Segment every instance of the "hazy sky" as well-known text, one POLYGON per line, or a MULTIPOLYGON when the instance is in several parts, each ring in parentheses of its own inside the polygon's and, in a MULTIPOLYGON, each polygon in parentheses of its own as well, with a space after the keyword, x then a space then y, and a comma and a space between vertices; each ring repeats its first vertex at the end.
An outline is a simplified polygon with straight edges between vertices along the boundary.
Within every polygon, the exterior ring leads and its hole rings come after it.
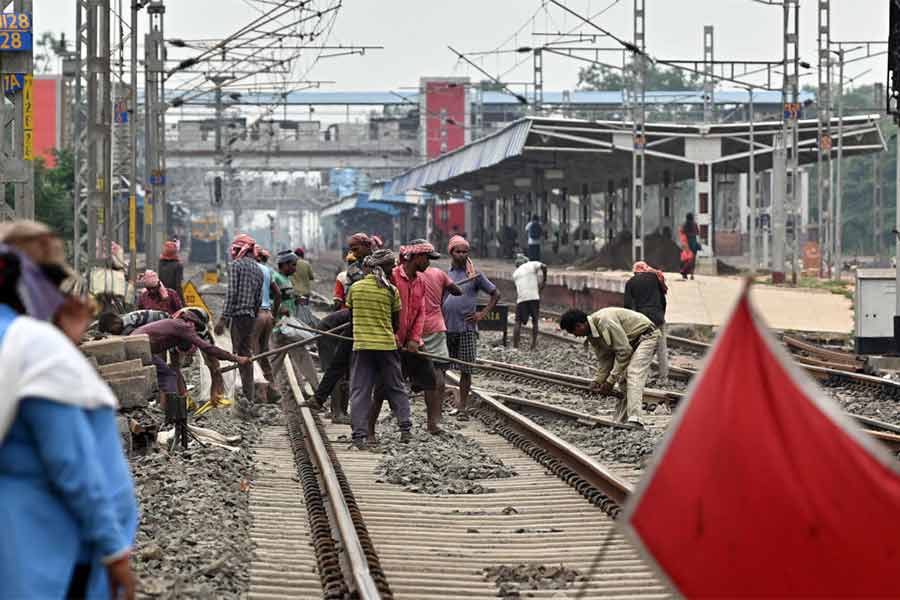
MULTIPOLYGON (((576 25, 575 19, 551 3, 535 0, 345 0, 329 43, 384 45, 385 49, 362 56, 342 57, 320 62, 309 77, 338 82, 326 89, 341 90, 385 90, 417 85, 420 77, 447 75, 481 77, 477 72, 456 60, 446 45, 468 52, 538 44, 531 31, 568 31, 576 25)), ((750 0, 647 0, 647 49, 659 58, 689 59, 702 58, 702 26, 716 26, 716 58, 721 59, 781 59, 781 8, 761 5, 750 0)), ((245 0, 167 0, 166 37, 198 38, 227 35, 259 13, 245 0)), ((887 1, 886 0, 833 0, 833 40, 887 39, 887 1)), ((597 22, 620 37, 632 39, 632 0, 566 0, 566 5, 583 14, 592 14, 613 5, 597 22)), ((65 31, 68 38, 74 40, 75 0, 34 0, 37 31, 65 31)), ((514 81, 531 80, 530 60, 526 55, 507 54, 480 59, 489 71, 514 81), (506 72, 521 59, 526 59, 519 68, 506 72)), ((545 88, 549 90, 571 89, 576 85, 578 64, 567 58, 546 58, 545 88)), ((801 52, 804 60, 816 63, 816 0, 802 0, 801 52)), ((872 69, 861 81, 885 80, 883 56, 848 67, 847 77, 872 69)), ((127 13, 130 0, 112 0, 113 7, 123 4, 127 13)), ((803 83, 815 84, 815 76, 803 78, 803 83)), ((142 15, 141 27, 146 28, 146 15, 142 15)))

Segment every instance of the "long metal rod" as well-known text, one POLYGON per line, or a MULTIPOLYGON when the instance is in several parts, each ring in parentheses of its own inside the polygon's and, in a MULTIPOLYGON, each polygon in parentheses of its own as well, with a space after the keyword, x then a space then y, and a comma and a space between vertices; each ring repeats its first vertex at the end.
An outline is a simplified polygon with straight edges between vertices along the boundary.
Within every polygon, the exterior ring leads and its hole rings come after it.
POLYGON ((129 140, 131 151, 129 170, 130 177, 129 188, 129 281, 136 281, 137 261, 137 152, 138 85, 137 76, 138 48, 139 4, 136 0, 131 1, 131 35, 130 44, 131 60, 130 69, 129 134, 129 140))
POLYGON ((749 233, 750 241, 750 270, 751 274, 756 272, 757 266, 757 251, 756 228, 757 208, 755 155, 756 151, 755 140, 755 129, 754 120, 755 116, 754 105, 754 90, 748 87, 749 99, 748 107, 749 127, 749 139, 750 145, 748 175, 748 185, 747 190, 750 213, 749 233))
POLYGON ((839 132, 835 189, 835 212, 834 216, 835 230, 834 238, 835 244, 833 274, 834 279, 840 280, 842 276, 843 264, 842 233, 843 221, 842 217, 843 191, 844 119, 844 91, 845 51, 842 47, 839 51, 838 111, 839 119, 838 126, 839 132))

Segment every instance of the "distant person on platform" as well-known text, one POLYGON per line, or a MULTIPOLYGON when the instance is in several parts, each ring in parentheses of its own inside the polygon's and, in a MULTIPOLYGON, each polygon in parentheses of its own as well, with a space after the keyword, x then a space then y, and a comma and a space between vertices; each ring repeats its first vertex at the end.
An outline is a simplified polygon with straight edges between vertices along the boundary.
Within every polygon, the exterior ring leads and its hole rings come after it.
POLYGON ((605 396, 616 395, 618 399, 614 419, 643 429, 643 392, 657 346, 659 331, 649 319, 638 312, 623 308, 609 307, 588 315, 577 309, 570 309, 560 317, 560 328, 578 337, 587 337, 596 354, 599 364, 595 380, 591 385, 591 391, 605 396), (626 389, 621 390, 624 381, 626 389))
POLYGON ((162 253, 159 259, 159 265, 158 272, 160 280, 168 289, 176 292, 184 305, 183 288, 183 265, 179 257, 180 247, 178 240, 165 241, 162 253))
POLYGON ((530 260, 539 262, 541 259, 541 246, 543 238, 543 227, 537 214, 533 214, 530 222, 526 227, 527 240, 528 244, 527 255, 530 260))
POLYGON ((667 303, 666 297, 668 289, 664 274, 643 261, 635 262, 633 269, 634 276, 626 283, 624 297, 624 308, 639 312, 648 318, 660 330, 660 335, 657 350, 658 371, 660 379, 667 379, 669 370, 668 366, 665 318, 667 303))
POLYGON ((679 236, 682 248, 681 263, 681 274, 684 279, 694 279, 694 273, 697 255, 702 249, 699 239, 700 231, 692 213, 687 213, 685 220, 680 229, 679 236))
MULTIPOLYGON (((254 256, 255 240, 246 234, 240 234, 233 240, 230 252, 232 260, 228 268, 228 284, 223 312, 215 327, 215 335, 223 335, 227 323, 229 327, 232 345, 235 353, 241 356, 251 356, 253 349, 253 330, 262 301, 262 295, 264 276, 254 256)), ((241 364, 239 369, 244 397, 243 403, 237 403, 236 410, 238 416, 245 419, 258 416, 255 406, 255 390, 252 363, 241 364)))
POLYGON ((139 310, 159 310, 172 315, 183 307, 183 303, 174 289, 168 289, 161 281, 159 276, 155 271, 147 270, 140 279, 145 288, 140 295, 138 299, 137 306, 139 310))
POLYGON ((514 347, 519 348, 521 330, 531 319, 532 325, 532 334, 531 351, 536 349, 539 330, 540 308, 540 295, 546 284, 547 278, 547 266, 539 261, 529 260, 526 256, 519 254, 515 260, 516 269, 513 274, 517 292, 516 314, 513 339, 514 347))
MULTIPOLYGON (((447 344, 450 357, 471 363, 477 361, 477 346, 478 338, 477 323, 492 311, 500 299, 500 293, 496 286, 482 274, 478 273, 469 256, 470 247, 468 241, 460 236, 455 236, 448 242, 448 250, 452 261, 448 273, 451 279, 464 292, 459 296, 449 296, 444 300, 443 309, 445 322, 447 329, 447 344), (479 291, 491 296, 482 312, 477 310, 477 300, 479 291), (462 281, 469 280, 465 285, 461 285, 462 281)), ((458 420, 468 421, 467 403, 471 386, 473 367, 452 363, 449 368, 460 371, 460 384, 459 407, 450 413, 456 415, 458 420)))
POLYGON ((310 262, 305 259, 305 248, 299 247, 294 250, 295 257, 297 257, 296 268, 291 278, 295 302, 305 305, 309 303, 312 282, 316 279, 310 262))

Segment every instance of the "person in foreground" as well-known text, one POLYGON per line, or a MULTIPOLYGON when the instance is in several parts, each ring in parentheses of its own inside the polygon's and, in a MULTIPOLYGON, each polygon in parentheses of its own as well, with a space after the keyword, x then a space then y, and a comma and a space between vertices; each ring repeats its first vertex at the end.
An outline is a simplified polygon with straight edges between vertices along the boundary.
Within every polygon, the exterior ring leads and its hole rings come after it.
MULTIPOLYGON (((86 303, 77 298, 62 295, 57 288, 63 268, 61 242, 57 259, 37 265, 25 254, 1 242, 6 237, 0 233, 0 382, 0 532, 0 589, 4 598, 134 598, 135 580, 128 561, 138 522, 138 510, 132 481, 116 424, 117 399, 74 344, 85 330, 92 315, 86 303)), ((56 239, 48 229, 43 235, 52 247, 56 239)), ((21 226, 33 232, 37 229, 27 222, 21 226)))
POLYGON ((643 392, 660 335, 658 329, 646 316, 628 309, 616 307, 608 307, 589 315, 577 309, 569 309, 560 317, 560 328, 578 337, 587 337, 596 354, 599 364, 595 381, 591 385, 592 391, 603 395, 615 395, 618 399, 615 415, 615 421, 643 427, 643 392), (618 384, 620 388, 624 379, 625 391, 615 389, 618 384))

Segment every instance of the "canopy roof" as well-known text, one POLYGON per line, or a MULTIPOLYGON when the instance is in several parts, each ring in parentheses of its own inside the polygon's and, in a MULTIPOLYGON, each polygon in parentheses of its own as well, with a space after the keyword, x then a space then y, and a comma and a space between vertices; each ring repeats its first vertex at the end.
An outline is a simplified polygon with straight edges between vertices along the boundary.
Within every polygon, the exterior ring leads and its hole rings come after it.
MULTIPOLYGON (((385 188, 385 194, 392 195, 415 189, 444 193, 479 190, 490 184, 512 187, 514 179, 540 176, 551 170, 568 183, 604 184, 610 180, 630 179, 634 148, 632 123, 618 121, 588 121, 571 119, 527 117, 514 122, 498 132, 475 141, 445 155, 415 167, 392 180, 385 188)), ((782 124, 779 120, 749 124, 687 125, 651 123, 646 126, 646 176, 648 184, 660 183, 667 174, 671 182, 694 178, 696 164, 709 164, 718 172, 748 172, 752 129, 756 171, 770 170, 775 141, 781 138, 782 124)), ((845 117, 843 127, 844 155, 849 156, 884 151, 885 143, 876 116, 845 117)), ((818 158, 818 120, 800 120, 799 125, 799 157, 801 165, 816 162, 818 158)), ((839 120, 832 120, 832 156, 837 157, 839 120)))

